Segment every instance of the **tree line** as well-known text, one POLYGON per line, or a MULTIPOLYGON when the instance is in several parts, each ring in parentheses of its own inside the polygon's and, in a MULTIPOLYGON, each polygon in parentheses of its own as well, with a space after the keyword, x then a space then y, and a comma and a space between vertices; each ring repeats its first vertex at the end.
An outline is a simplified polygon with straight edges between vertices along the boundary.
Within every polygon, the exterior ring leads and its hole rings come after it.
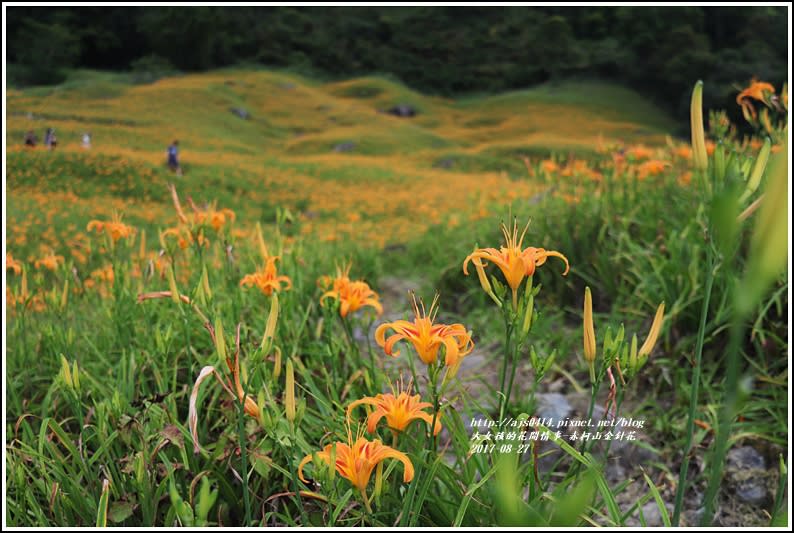
POLYGON ((562 79, 593 78, 615 81, 631 86, 685 120, 692 83, 699 78, 706 80, 706 101, 730 109, 738 87, 755 75, 778 86, 787 78, 787 12, 786 7, 254 7, 46 7, 7 7, 7 61, 14 66, 11 84, 51 84, 62 80, 66 68, 79 67, 113 70, 197 71, 248 63, 287 68, 330 80, 373 73, 388 74, 423 92, 445 95, 499 92, 562 79))

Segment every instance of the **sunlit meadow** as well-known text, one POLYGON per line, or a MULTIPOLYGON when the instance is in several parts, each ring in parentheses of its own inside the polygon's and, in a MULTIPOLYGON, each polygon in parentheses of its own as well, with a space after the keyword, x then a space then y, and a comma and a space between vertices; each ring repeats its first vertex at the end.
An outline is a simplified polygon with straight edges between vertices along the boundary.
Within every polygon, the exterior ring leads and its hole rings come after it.
POLYGON ((604 84, 566 84, 488 97, 452 100, 424 96, 377 77, 324 84, 282 72, 229 70, 131 85, 120 76, 83 72, 62 86, 8 91, 6 163, 6 523, 15 526, 464 526, 785 525, 788 321, 788 203, 787 89, 752 80, 735 96, 746 121, 740 129, 718 110, 702 110, 702 84, 693 84, 690 132, 677 138, 674 121, 634 92, 604 84), (763 479, 763 496, 753 503, 741 499, 742 471, 763 479), (57 130, 58 148, 23 146, 26 131, 57 130), (750 446, 768 466, 737 467, 731 452, 750 446), (182 176, 168 171, 165 149, 179 139, 182 176), (386 112, 395 105, 411 105, 418 114, 407 119, 386 112), (564 425, 575 420, 606 422, 598 430, 564 425))

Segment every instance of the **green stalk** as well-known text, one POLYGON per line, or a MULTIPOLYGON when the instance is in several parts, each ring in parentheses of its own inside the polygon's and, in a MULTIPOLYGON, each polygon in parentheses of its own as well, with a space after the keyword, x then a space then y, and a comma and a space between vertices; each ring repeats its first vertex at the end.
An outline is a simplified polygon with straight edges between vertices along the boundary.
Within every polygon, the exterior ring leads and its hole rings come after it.
POLYGON ((340 315, 338 315, 341 322, 351 349, 355 353, 356 363, 359 368, 363 367, 363 363, 361 355, 360 350, 353 337, 352 328, 348 321, 340 315))
POLYGON ((288 450, 286 454, 288 463, 288 466, 292 480, 294 493, 297 501, 297 505, 300 512, 302 525, 309 525, 302 502, 297 475, 292 460, 291 448, 296 442, 295 430, 294 425, 290 423, 290 429, 291 443, 290 450, 288 450))
POLYGON ((725 400, 720 414, 715 442, 715 447, 711 461, 711 474, 708 487, 704 499, 704 512, 701 519, 701 526, 711 525, 715 498, 720 487, 725 457, 727 451, 729 438, 736 413, 738 401, 738 378, 740 346, 746 327, 743 315, 736 315, 733 320, 730 339, 727 351, 727 367, 725 389, 725 400))
POLYGON ((437 390, 437 378, 439 371, 437 366, 429 366, 428 368, 430 375, 430 379, 431 391, 433 399, 433 409, 434 411, 431 425, 429 429, 429 437, 428 441, 433 445, 431 451, 437 451, 437 437, 434 432, 436 420, 437 420, 439 404, 439 398, 440 394, 437 390))
POLYGON ((690 394, 690 401, 686 429, 686 437, 676 492, 674 512, 671 522, 673 528, 679 525, 684 495, 688 484, 687 478, 694 428, 695 413, 697 405, 702 362, 702 356, 707 318, 714 278, 714 262, 713 251, 710 241, 707 245, 707 274, 705 292, 702 308, 695 352, 695 365, 690 394))
POLYGON ((505 409, 509 405, 515 376, 517 367, 517 362, 519 349, 518 345, 514 345, 512 351, 512 362, 510 376, 508 384, 507 392, 505 398, 505 409))
POLYGON ((372 348, 371 337, 369 333, 372 325, 374 321, 370 321, 367 325, 365 335, 367 343, 367 350, 369 358, 370 365, 370 369, 372 374, 373 383, 375 387, 376 391, 381 391, 381 386, 379 376, 375 371, 375 355, 372 348))
POLYGON ((242 468, 243 492, 243 497, 245 513, 245 519, 244 524, 246 527, 250 525, 251 515, 251 507, 248 486, 248 475, 247 444, 244 423, 244 417, 245 415, 244 408, 246 396, 245 393, 242 398, 238 403, 238 411, 237 415, 238 421, 238 436, 240 445, 242 468))
POLYGON ((499 419, 503 418, 506 407, 506 397, 505 393, 507 368, 510 357, 511 350, 510 346, 512 338, 512 321, 508 317, 509 310, 505 309, 504 311, 505 325, 505 336, 504 355, 500 371, 500 396, 499 419))
MULTIPOLYGON (((593 412, 597 394, 600 387, 601 379, 599 379, 591 384, 591 398, 589 404, 587 416, 587 420, 592 419, 593 412)), ((574 464, 575 484, 578 480, 580 471, 581 462, 580 464, 577 460, 574 464)), ((582 445, 582 453, 586 452, 588 441, 584 441, 582 445)))

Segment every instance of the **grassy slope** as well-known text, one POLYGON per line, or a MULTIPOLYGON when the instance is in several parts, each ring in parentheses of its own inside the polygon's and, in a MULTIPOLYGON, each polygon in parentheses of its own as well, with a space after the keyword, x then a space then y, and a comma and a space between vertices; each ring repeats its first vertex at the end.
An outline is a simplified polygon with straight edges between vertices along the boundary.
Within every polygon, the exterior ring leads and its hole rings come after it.
MULTIPOLYGON (((128 220, 139 224, 166 225, 170 209, 164 184, 174 179, 164 168, 165 146, 179 138, 186 177, 178 182, 179 190, 203 201, 217 200, 220 206, 234 208, 243 220, 270 219, 277 204, 302 212, 303 231, 331 241, 348 235, 382 244, 407 240, 455 211, 463 214, 482 210, 486 203, 509 201, 536 193, 539 186, 528 181, 521 157, 545 158, 551 153, 585 156, 602 140, 658 144, 675 124, 636 94, 623 88, 597 83, 570 83, 459 101, 424 96, 386 79, 374 77, 324 84, 290 74, 265 71, 224 70, 203 74, 170 78, 148 85, 129 85, 122 75, 79 71, 61 86, 8 91, 7 104, 9 214, 11 250, 30 243, 27 232, 41 223, 78 229, 90 218, 108 216, 113 209, 123 211, 128 220), (56 127, 60 144, 57 153, 24 152, 20 146, 25 130, 34 129, 41 139, 46 127, 56 127), (53 201, 71 203, 76 208, 40 216, 30 208, 35 203, 46 205, 53 201), (414 106, 420 114, 412 119, 394 117, 382 111, 400 102, 414 106), (91 131, 95 145, 88 154, 79 147, 83 131, 91 131), (251 120, 241 120, 229 110, 240 106, 251 113, 251 120), (354 143, 352 151, 339 153, 333 149, 343 143, 354 143)), ((55 248, 70 235, 51 235, 44 240, 55 248)))

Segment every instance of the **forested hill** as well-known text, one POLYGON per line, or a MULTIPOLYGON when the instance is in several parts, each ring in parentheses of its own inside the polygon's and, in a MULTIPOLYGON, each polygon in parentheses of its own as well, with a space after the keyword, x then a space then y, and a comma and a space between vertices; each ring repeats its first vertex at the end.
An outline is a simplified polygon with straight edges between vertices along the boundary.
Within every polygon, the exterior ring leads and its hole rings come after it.
POLYGON ((684 119, 692 80, 705 79, 709 106, 736 109, 730 103, 737 89, 755 75, 779 86, 787 76, 787 8, 781 7, 448 7, 177 7, 7 7, 7 60, 11 65, 8 83, 17 85, 54 83, 61 80, 66 67, 118 70, 160 71, 199 71, 247 62, 293 69, 304 73, 334 79, 371 74, 388 74, 419 90, 436 94, 491 93, 562 79, 592 78, 625 83, 684 119))

